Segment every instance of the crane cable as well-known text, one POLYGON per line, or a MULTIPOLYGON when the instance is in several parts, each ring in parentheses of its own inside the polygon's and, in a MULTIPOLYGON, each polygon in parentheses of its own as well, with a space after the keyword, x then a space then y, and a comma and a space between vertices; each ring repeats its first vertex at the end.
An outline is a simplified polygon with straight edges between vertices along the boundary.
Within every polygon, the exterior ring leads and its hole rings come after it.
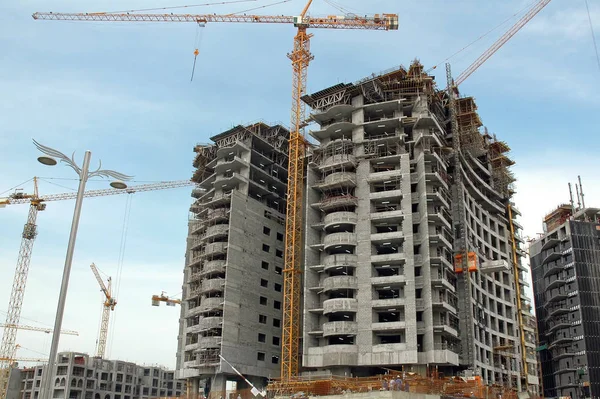
POLYGON ((593 43, 595 51, 596 58, 599 70, 600 70, 600 57, 597 44, 596 41, 591 16, 589 7, 588 0, 585 0, 585 3, 587 11, 590 27, 592 38, 593 43))
MULTIPOLYGON (((126 200, 121 239, 118 262, 118 266, 113 291, 113 298, 119 298, 120 292, 120 287, 122 279, 123 266, 126 246, 127 240, 127 236, 131 212, 131 208, 133 199, 133 195, 128 195, 126 200)), ((107 354, 112 352, 114 332, 117 319, 117 313, 115 309, 113 312, 113 319, 110 328, 109 336, 107 339, 109 342, 107 354)))
POLYGON ((197 57, 199 54, 199 49, 202 41, 203 35, 203 30, 200 29, 204 27, 204 24, 200 23, 198 23, 196 31, 196 35, 194 45, 195 50, 194 51, 194 58, 191 76, 190 82, 192 82, 194 77, 195 70, 197 57))
POLYGON ((6 190, 2 192, 0 192, 0 195, 2 195, 6 193, 14 190, 33 180, 33 178, 30 179, 17 185, 6 190))
POLYGON ((504 25, 522 13, 532 8, 538 1, 534 1, 509 17, 499 24, 480 36, 476 39, 454 53, 442 61, 430 68, 427 72, 437 68, 439 66, 446 63, 457 55, 461 53, 490 34, 504 25))
POLYGON ((234 0, 232 1, 217 2, 200 4, 189 5, 171 6, 154 8, 138 9, 130 10, 114 11, 100 12, 105 14, 118 13, 143 12, 148 11, 153 11, 174 9, 183 8, 188 8, 204 6, 217 5, 222 5, 235 3, 250 2, 254 2, 258 0, 234 0))

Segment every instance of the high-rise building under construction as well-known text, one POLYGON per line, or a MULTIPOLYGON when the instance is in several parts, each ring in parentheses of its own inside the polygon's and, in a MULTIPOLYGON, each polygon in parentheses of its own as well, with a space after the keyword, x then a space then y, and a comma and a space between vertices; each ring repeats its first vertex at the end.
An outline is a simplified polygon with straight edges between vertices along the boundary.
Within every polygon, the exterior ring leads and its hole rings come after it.
POLYGON ((200 387, 217 394, 213 397, 224 396, 227 380, 237 380, 239 390, 246 385, 223 359, 230 361, 248 380, 259 388, 264 388, 268 377, 279 376, 281 345, 283 268, 285 197, 287 185, 287 143, 290 133, 280 125, 270 126, 262 122, 247 126, 237 126, 212 138, 214 144, 198 144, 194 150, 197 154, 194 163, 196 171, 192 179, 199 184, 192 194, 197 198, 191 207, 181 314, 177 364, 178 378, 188 380, 190 391, 197 393, 200 387))
POLYGON ((338 84, 302 98, 313 109, 312 118, 320 126, 310 133, 319 144, 312 150, 307 173, 304 282, 303 367, 339 375, 371 375, 379 366, 425 373, 428 365, 453 374, 463 366, 486 382, 537 391, 538 379, 535 352, 535 325, 524 289, 520 227, 515 219, 518 212, 511 202, 513 183, 507 144, 479 130, 482 126, 472 97, 455 98, 457 132, 451 130, 448 93, 436 89, 433 77, 427 75, 417 60, 407 69, 400 67, 366 78, 354 84, 338 84), (463 233, 466 245, 463 256, 457 242, 463 233), (460 150, 456 150, 453 140, 460 140, 460 150))
POLYGON ((540 344, 539 349, 545 397, 569 397, 573 399, 592 398, 600 396, 600 344, 597 339, 600 334, 600 209, 566 204, 560 206, 545 217, 543 234, 531 243, 530 252, 536 312, 540 334, 539 340, 540 344))
MULTIPOLYGON (((473 97, 463 97, 450 102, 447 91, 437 89, 433 78, 423 71, 421 64, 415 61, 409 68, 396 68, 351 84, 339 84, 303 97, 319 127, 310 132, 317 145, 309 145, 306 175, 302 317, 302 373, 365 376, 386 372, 386 368, 426 374, 428 366, 448 374, 478 375, 486 383, 536 392, 538 383, 535 353, 535 325, 524 289, 520 227, 515 219, 518 212, 510 201, 513 193, 508 145, 481 131, 481 125, 473 97), (449 110, 451 102, 456 108, 454 124, 449 110)), ((219 357, 220 353, 253 382, 278 375, 282 316, 282 267, 288 132, 279 126, 258 125, 240 126, 212 138, 215 145, 197 145, 194 178, 201 186, 194 193, 198 199, 192 207, 184 285, 178 366, 180 378, 187 378, 190 389, 197 389, 199 380, 211 380, 211 392, 224 391, 224 381, 236 375, 219 357)))

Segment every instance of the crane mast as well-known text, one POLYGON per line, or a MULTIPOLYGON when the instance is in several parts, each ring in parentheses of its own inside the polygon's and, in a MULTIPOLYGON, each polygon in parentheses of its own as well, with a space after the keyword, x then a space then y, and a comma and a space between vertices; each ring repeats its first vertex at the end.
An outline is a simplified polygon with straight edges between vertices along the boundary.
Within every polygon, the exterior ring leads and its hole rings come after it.
POLYGON ((38 196, 37 178, 34 178, 34 194, 30 196, 24 195, 19 196, 32 198, 27 200, 30 204, 27 221, 23 228, 22 237, 9 303, 3 336, 0 348, 0 399, 5 399, 8 387, 11 368, 11 359, 15 358, 17 329, 13 327, 19 324, 21 311, 34 241, 37 234, 37 212, 45 209, 45 205, 37 200, 38 196))
POLYGON ((94 263, 91 263, 90 267, 105 297, 102 314, 101 325, 97 347, 96 357, 103 358, 105 353, 106 345, 107 341, 110 311, 113 311, 117 303, 116 299, 112 296, 111 287, 112 283, 112 279, 109 277, 107 281, 107 285, 105 285, 94 263))

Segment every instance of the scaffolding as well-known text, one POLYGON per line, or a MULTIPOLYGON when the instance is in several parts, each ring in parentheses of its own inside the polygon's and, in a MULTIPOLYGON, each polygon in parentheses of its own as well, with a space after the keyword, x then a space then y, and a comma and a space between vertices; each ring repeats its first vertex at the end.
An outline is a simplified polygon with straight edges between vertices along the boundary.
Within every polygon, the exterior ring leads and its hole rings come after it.
POLYGON ((469 153, 476 158, 479 157, 485 153, 484 138, 478 129, 483 125, 477 112, 477 107, 473 97, 465 97, 463 98, 458 98, 456 102, 458 129, 458 137, 460 141, 461 149, 469 153))
POLYGON ((504 141, 498 141, 495 137, 488 147, 489 153, 489 159, 492 167, 493 185, 497 192, 506 198, 510 197, 514 192, 513 184, 515 180, 514 174, 508 169, 515 164, 513 160, 509 158, 510 147, 504 141))

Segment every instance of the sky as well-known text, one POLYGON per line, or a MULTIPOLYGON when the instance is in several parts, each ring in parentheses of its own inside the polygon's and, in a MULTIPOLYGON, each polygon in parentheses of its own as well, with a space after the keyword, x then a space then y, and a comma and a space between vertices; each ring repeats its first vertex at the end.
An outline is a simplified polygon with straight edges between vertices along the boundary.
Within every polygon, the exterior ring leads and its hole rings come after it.
MULTIPOLYGON (((32 138, 70 155, 72 151, 80 164, 85 150, 92 150, 92 164, 136 176, 133 183, 188 179, 193 171, 193 146, 230 127, 259 120, 289 125, 291 70, 287 57, 295 31, 292 26, 212 23, 201 29, 193 24, 34 21, 30 16, 34 11, 77 12, 113 11, 181 5, 180 1, 159 0, 97 1, 80 2, 30 0, 0 4, 0 86, 3 100, 0 104, 0 194, 16 186, 30 192, 33 185, 22 183, 40 175, 40 194, 72 192, 78 187, 74 172, 63 164, 50 168, 37 163, 32 138), (199 48, 194 79, 190 81, 195 46, 199 48)), ((600 70, 596 58, 584 0, 554 0, 461 86, 461 94, 475 96, 484 125, 511 146, 518 180, 515 202, 523 214, 524 235, 532 237, 541 230, 541 218, 558 204, 569 201, 567 184, 582 176, 587 206, 600 206, 600 180, 597 169, 600 70)), ((164 291, 175 297, 181 290, 191 189, 179 189, 88 199, 84 201, 62 328, 79 331, 79 336, 61 336, 60 349, 94 353, 101 313, 102 294, 89 266, 93 261, 105 276, 121 277, 116 287, 118 305, 112 315, 107 357, 175 368, 179 308, 151 307, 150 296, 164 291)), ((449 60, 455 77, 465 69, 515 21, 513 15, 533 3, 529 0, 484 1, 480 0, 336 0, 358 14, 399 13, 400 31, 350 31, 314 29, 311 50, 315 57, 308 74, 308 93, 342 82, 354 82, 370 74, 418 59, 427 67, 441 65, 432 71, 440 87, 445 86, 444 60, 500 24, 507 22, 449 60)), ((38 215, 38 230, 23 304, 21 325, 53 326, 74 201, 56 201, 38 215)), ((0 210, 0 319, 4 319, 28 205, 12 205, 0 210)), ((50 334, 18 331, 19 357, 46 357, 49 351, 50 334)), ((275 1, 264 0, 166 11, 227 14, 269 4, 275 1)), ((294 0, 246 13, 298 15, 304 5, 304 0, 294 0)), ((315 0, 310 12, 314 16, 342 13, 323 0, 315 0)), ((600 2, 589 1, 594 29, 600 42, 600 2)), ((108 188, 108 181, 88 181, 88 189, 108 188)))

